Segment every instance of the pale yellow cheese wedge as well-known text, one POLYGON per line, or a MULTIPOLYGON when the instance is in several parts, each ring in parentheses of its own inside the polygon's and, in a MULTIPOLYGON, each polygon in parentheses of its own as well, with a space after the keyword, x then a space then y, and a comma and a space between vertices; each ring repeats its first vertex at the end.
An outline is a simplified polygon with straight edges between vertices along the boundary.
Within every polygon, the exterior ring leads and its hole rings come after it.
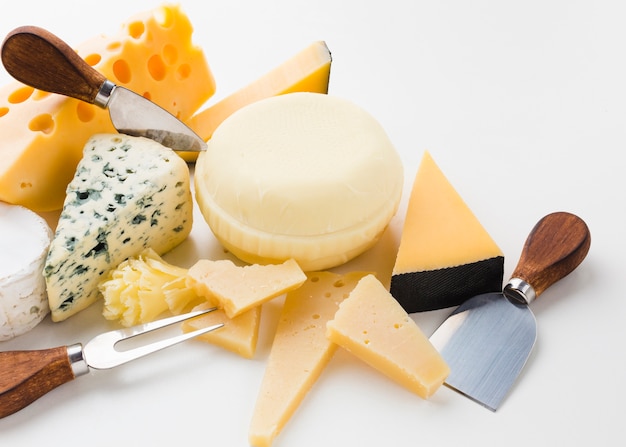
MULTIPOLYGON (((196 318, 182 322, 182 328, 183 332, 191 332, 195 330, 219 324, 225 325, 217 330, 196 337, 197 340, 216 345, 233 352, 245 358, 249 359, 253 358, 256 351, 262 310, 262 306, 260 305, 229 319, 221 308, 214 311, 196 318)), ((192 310, 204 310, 217 305, 209 300, 194 307, 192 310)))
POLYGON ((230 319, 271 299, 297 288, 306 280, 306 276, 294 260, 288 260, 281 264, 255 265, 238 266, 229 260, 200 260, 190 268, 187 274, 187 284, 195 289, 198 294, 209 299, 215 299, 230 319))
MULTIPOLYGON (((25 206, 38 211, 56 210, 62 207, 65 196, 65 189, 72 178, 86 142, 94 134, 115 132, 110 120, 108 111, 75 99, 39 91, 13 81, 0 89, 0 184, 0 200, 25 206)), ((117 35, 107 36, 94 29, 96 37, 76 46, 76 51, 92 66, 112 81, 150 99, 184 121, 197 111, 215 91, 215 82, 201 49, 192 43, 192 24, 178 5, 165 5, 137 14, 126 21, 117 35)))
POLYGON ((365 110, 348 100, 319 93, 295 92, 257 101, 235 112, 222 123, 209 141, 207 151, 199 155, 194 176, 196 198, 203 216, 219 241, 233 254, 248 263, 279 263, 291 258, 295 259, 304 271, 324 270, 344 263, 372 247, 379 239, 397 210, 403 187, 403 168, 399 155, 379 122, 365 110))
MULTIPOLYGON (((205 140, 210 139, 216 129, 222 121, 239 109, 258 100, 292 92, 304 92, 327 93, 328 91, 331 63, 331 54, 325 42, 318 41, 311 44, 277 67, 239 90, 194 115, 188 122, 189 126, 205 140)), ((182 152, 181 154, 186 160, 191 161, 196 160, 198 152, 182 152)))
POLYGON ((340 303, 346 298, 357 283, 367 273, 353 272, 343 275, 327 272, 313 272, 308 274, 308 279, 300 288, 288 293, 281 313, 251 422, 249 433, 249 443, 255 447, 269 447, 281 431, 321 373, 336 349, 336 345, 328 340, 325 335, 327 321, 332 319, 340 303))
POLYGON ((342 302, 334 318, 327 323, 327 335, 330 340, 346 349, 370 365, 411 391, 424 398, 428 398, 442 385, 449 373, 449 367, 421 330, 380 282, 372 275, 368 275, 359 282, 348 298, 342 302))

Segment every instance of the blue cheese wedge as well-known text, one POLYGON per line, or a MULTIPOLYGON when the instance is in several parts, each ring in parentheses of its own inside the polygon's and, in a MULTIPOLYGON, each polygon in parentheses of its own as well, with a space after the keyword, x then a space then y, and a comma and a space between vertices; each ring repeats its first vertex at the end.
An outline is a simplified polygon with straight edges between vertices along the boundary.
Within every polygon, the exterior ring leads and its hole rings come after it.
POLYGON ((88 307, 100 297, 98 284, 107 272, 131 256, 135 256, 149 247, 159 254, 167 252, 185 240, 191 231, 193 203, 190 188, 190 179, 188 165, 171 150, 149 139, 118 134, 96 134, 87 143, 73 179, 68 186, 62 213, 48 253, 44 271, 52 321, 62 321, 88 307))

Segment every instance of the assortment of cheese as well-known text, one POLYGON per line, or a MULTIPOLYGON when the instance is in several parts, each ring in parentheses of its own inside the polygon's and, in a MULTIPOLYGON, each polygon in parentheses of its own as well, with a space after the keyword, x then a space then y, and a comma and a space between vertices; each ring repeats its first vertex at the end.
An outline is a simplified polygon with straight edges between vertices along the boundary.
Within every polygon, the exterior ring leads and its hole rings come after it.
POLYGON ((199 338, 250 359, 255 355, 263 305, 271 299, 285 297, 249 431, 250 444, 259 447, 271 445, 339 346, 421 397, 428 398, 442 385, 450 370, 408 313, 453 306, 478 293, 501 290, 503 268, 502 252, 427 152, 415 177, 389 289, 371 272, 353 272, 342 275, 329 271, 373 247, 398 211, 404 180, 401 159, 381 126, 372 116, 353 103, 327 94, 331 59, 325 43, 316 42, 262 78, 196 114, 216 87, 202 51, 191 43, 191 24, 178 6, 167 6, 129 19, 118 36, 97 38, 76 48, 79 54, 107 77, 143 94, 184 120, 209 143, 206 153, 179 155, 151 140, 114 133, 107 115, 89 105, 15 84, 0 89, 0 127, 3 137, 0 190, 0 341, 30 330, 50 312, 53 321, 63 321, 103 298, 103 316, 126 326, 152 321, 165 312, 174 314, 216 306, 218 310, 182 324, 184 332, 223 322, 223 327, 199 338), (184 241, 191 232, 193 199, 188 161, 195 161, 195 198, 203 216, 218 241, 242 262, 200 259, 188 269, 164 262, 161 256, 184 241), (34 212, 63 207, 55 232, 34 212))

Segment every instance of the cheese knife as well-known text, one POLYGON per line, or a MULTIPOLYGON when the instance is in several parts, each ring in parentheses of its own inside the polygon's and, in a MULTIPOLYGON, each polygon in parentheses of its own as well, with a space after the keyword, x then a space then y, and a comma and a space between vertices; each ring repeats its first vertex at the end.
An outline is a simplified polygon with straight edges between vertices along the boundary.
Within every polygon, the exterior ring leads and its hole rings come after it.
POLYGON ((75 98, 100 107, 108 109, 113 126, 121 133, 149 138, 177 151, 185 151, 196 152, 206 150, 206 143, 185 124, 160 106, 133 91, 115 84, 84 61, 70 46, 55 35, 44 29, 33 26, 23 26, 13 30, 5 38, 0 51, 2 62, 7 70, 15 79, 34 88, 75 98))
POLYGON ((536 320, 528 305, 549 287, 572 272, 582 261, 588 252, 591 240, 589 229, 584 221, 577 216, 566 212, 556 212, 543 217, 534 227, 526 240, 520 258, 511 278, 500 293, 481 294, 467 300, 454 311, 430 337, 431 342, 450 366, 451 371, 445 382, 446 385, 493 411, 497 410, 528 359, 536 339, 536 320))

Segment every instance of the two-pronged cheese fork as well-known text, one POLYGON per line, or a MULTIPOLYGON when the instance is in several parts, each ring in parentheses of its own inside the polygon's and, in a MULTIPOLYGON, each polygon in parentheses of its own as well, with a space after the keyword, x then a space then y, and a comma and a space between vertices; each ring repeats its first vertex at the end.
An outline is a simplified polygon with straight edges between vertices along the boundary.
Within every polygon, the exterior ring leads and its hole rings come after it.
POLYGON ((197 336, 220 328, 224 324, 219 324, 189 332, 124 351, 115 349, 117 343, 213 311, 215 308, 192 312, 128 328, 106 332, 95 337, 84 346, 80 343, 41 350, 0 352, 0 418, 7 416, 20 410, 55 388, 89 372, 90 368, 99 369, 109 369, 197 336))

